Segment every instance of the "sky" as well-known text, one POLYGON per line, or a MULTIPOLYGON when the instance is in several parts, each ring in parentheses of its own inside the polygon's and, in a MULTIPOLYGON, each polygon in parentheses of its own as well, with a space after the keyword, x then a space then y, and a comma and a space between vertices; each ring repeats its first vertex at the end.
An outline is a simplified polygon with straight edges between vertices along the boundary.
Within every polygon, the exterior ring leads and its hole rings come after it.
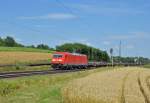
POLYGON ((20 43, 27 45, 32 45, 32 44, 36 45, 42 43, 47 44, 51 47, 55 47, 56 45, 60 45, 64 43, 72 43, 76 42, 83 43, 90 46, 93 46, 102 50, 106 50, 109 54, 110 47, 114 49, 114 55, 119 55, 119 42, 122 41, 122 56, 142 56, 150 58, 150 24, 150 0, 0 0, 0 37, 12 36, 20 43))

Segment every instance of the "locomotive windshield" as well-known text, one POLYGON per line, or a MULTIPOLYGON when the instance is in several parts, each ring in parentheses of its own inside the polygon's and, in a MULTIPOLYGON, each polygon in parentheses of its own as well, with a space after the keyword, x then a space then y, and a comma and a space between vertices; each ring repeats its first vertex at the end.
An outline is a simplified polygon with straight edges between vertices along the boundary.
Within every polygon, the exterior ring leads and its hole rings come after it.
POLYGON ((62 58, 63 55, 58 54, 54 54, 53 57, 54 58, 62 58))

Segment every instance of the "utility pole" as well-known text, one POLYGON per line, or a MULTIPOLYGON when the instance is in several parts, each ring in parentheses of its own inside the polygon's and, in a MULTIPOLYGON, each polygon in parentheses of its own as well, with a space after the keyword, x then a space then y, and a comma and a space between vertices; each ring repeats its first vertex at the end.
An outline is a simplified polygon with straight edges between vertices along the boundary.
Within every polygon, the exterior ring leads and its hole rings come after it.
POLYGON ((76 49, 73 48, 73 53, 76 53, 76 49))
POLYGON ((93 48, 91 48, 90 52, 91 56, 91 60, 93 60, 93 48))
POLYGON ((112 68, 114 64, 113 57, 113 48, 111 48, 110 51, 111 58, 112 66, 112 68))
POLYGON ((119 63, 121 63, 121 59, 122 51, 122 43, 120 39, 119 48, 119 63))

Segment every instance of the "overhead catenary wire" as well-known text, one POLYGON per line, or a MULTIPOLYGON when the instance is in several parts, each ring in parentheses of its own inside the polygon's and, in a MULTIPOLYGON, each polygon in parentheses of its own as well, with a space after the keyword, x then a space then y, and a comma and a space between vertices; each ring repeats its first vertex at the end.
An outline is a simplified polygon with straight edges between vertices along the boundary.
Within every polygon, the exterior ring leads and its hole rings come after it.
POLYGON ((40 33, 42 31, 36 30, 34 29, 24 25, 17 24, 16 22, 8 21, 0 21, 3 22, 6 24, 12 25, 17 27, 18 28, 19 27, 20 28, 21 27, 27 30, 34 31, 32 32, 40 33), (18 25, 19 26, 17 26, 17 25, 18 25))
MULTIPOLYGON (((12 21, 5 21, 4 23, 14 26, 16 26, 18 28, 22 28, 26 30, 31 31, 37 34, 37 33, 41 35, 43 35, 43 31, 31 28, 31 27, 21 24, 16 23, 12 21)), ((54 35, 62 39, 67 39, 59 35, 54 35)), ((47 32, 47 34, 48 34, 48 33, 47 32)), ((32 33, 32 35, 33 35, 33 34, 32 33)))
POLYGON ((86 26, 90 27, 92 25, 86 22, 81 19, 81 16, 77 15, 77 13, 76 13, 69 7, 64 4, 62 0, 54 0, 62 7, 69 13, 78 17, 79 17, 80 21, 84 23, 86 26))
POLYGON ((59 0, 54 0, 59 4, 70 13, 73 14, 75 13, 67 6, 61 1, 59 0))
MULTIPOLYGON (((11 25, 18 28, 22 28, 29 31, 33 32, 37 34, 43 35, 43 31, 39 30, 36 29, 27 25, 23 25, 25 24, 21 23, 22 24, 14 22, 12 20, 10 21, 5 21, 4 23, 11 25)), ((67 12, 73 15, 77 16, 77 14, 71 9, 69 9, 71 8, 67 6, 60 0, 56 0, 56 1, 60 6, 61 4, 61 8, 62 6, 66 11, 67 9, 67 12)), ((68 40, 69 39, 65 37, 60 35, 54 35, 57 36, 59 39, 60 37, 63 41, 64 39, 68 40)), ((82 21, 80 17, 81 22, 84 22, 84 24, 86 24, 86 26, 90 26, 86 21, 85 23, 83 20, 82 21)), ((78 15, 78 17, 79 17, 79 16, 78 15)))
MULTIPOLYGON (((11 19, 11 22, 10 20, 8 21, 1 21, 4 22, 6 24, 11 25, 11 26, 19 28, 19 31, 20 29, 22 33, 23 30, 22 29, 29 31, 31 31, 37 34, 38 32, 38 34, 42 34, 42 32, 38 30, 36 30, 32 28, 31 28, 28 26, 22 25, 24 24, 19 24, 15 22, 14 23, 11 19)), ((32 33, 32 37, 34 37, 35 39, 36 35, 35 37, 32 33)), ((7 35, 9 35, 8 33, 7 35)))
MULTIPOLYGON (((43 31, 35 29, 34 29, 31 27, 21 24, 19 24, 15 22, 11 21, 4 21, 4 23, 6 23, 10 25, 16 26, 17 28, 21 28, 34 32, 42 35, 43 33, 43 31)), ((57 38, 66 39, 66 40, 68 39, 63 36, 54 34, 56 35, 55 36, 59 37, 57 38)), ((2 20, 2 22, 3 22, 3 21, 2 20)))

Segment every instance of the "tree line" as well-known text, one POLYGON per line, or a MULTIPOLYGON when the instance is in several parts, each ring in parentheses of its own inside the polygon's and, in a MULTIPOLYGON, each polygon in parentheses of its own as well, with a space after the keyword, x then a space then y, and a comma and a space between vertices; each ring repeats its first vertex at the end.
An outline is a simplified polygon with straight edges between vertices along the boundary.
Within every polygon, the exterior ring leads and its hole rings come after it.
POLYGON ((115 63, 131 63, 142 64, 146 64, 150 63, 150 59, 142 57, 123 57, 115 56, 117 57, 113 57, 115 63))
POLYGON ((49 47, 48 45, 44 44, 39 44, 36 46, 34 45, 26 46, 22 44, 16 42, 16 40, 12 37, 8 36, 5 38, 1 38, 0 36, 0 46, 7 47, 23 47, 32 48, 45 49, 54 50, 54 49, 49 47))
POLYGON ((102 50, 89 46, 85 45, 86 44, 76 43, 65 43, 65 44, 57 46, 56 47, 56 51, 61 51, 74 53, 78 53, 87 55, 89 60, 94 61, 107 61, 105 62, 109 61, 109 56, 107 52, 106 51, 102 51, 102 50))
POLYGON ((23 47, 23 45, 18 43, 11 37, 7 36, 6 38, 1 38, 0 36, 0 46, 13 47, 23 47))

